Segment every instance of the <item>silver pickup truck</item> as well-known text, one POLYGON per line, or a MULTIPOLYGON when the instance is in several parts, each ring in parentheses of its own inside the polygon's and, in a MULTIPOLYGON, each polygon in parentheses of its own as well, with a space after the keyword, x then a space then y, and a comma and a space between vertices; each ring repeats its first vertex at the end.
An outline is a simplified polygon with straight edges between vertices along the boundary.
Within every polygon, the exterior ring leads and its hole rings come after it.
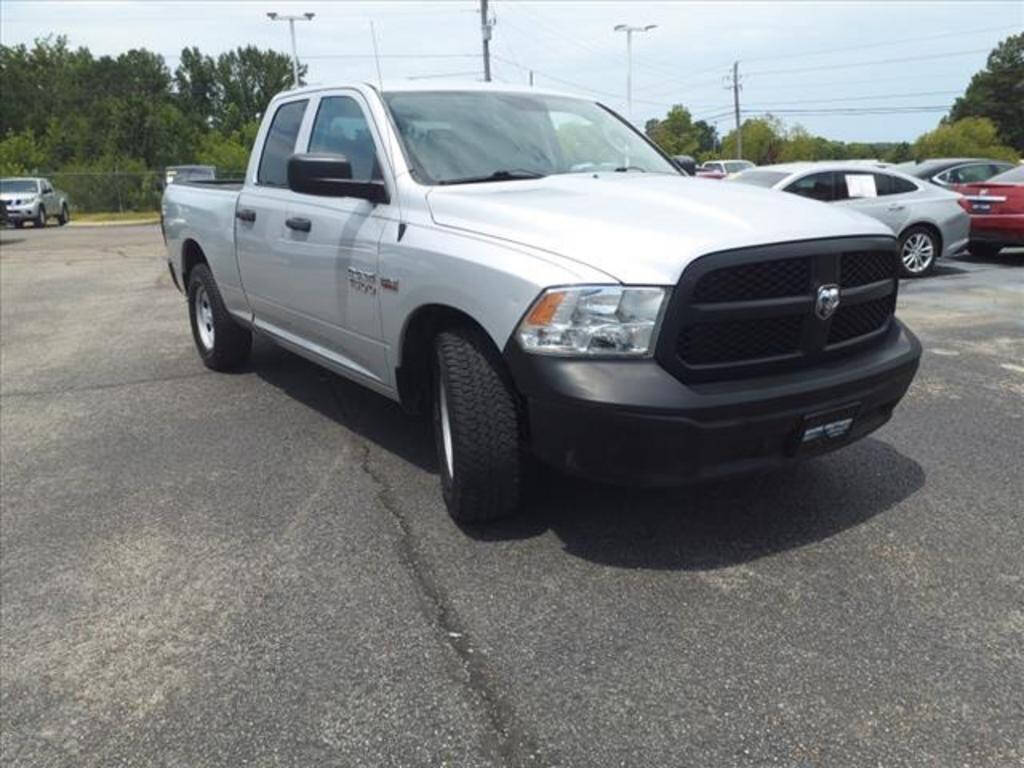
POLYGON ((530 89, 358 84, 288 91, 275 97, 266 111, 243 184, 187 183, 167 186, 162 213, 171 276, 185 294, 195 344, 205 365, 220 371, 244 364, 254 332, 433 419, 444 501, 458 522, 489 520, 517 509, 534 459, 583 475, 615 482, 670 484, 778 467, 849 444, 886 423, 917 371, 919 342, 894 316, 898 285, 896 240, 884 225, 859 214, 769 190, 690 179, 621 117, 595 101, 530 89))

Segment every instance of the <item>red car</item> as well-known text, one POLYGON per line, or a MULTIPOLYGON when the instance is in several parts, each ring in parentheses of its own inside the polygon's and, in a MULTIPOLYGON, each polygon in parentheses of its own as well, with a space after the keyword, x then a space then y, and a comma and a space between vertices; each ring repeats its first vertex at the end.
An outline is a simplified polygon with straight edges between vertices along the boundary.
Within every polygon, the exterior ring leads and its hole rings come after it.
POLYGON ((994 176, 986 181, 960 185, 954 188, 965 197, 959 202, 971 216, 970 244, 969 249, 973 254, 981 256, 995 256, 1003 247, 1024 246, 1024 166, 1019 166, 994 176))

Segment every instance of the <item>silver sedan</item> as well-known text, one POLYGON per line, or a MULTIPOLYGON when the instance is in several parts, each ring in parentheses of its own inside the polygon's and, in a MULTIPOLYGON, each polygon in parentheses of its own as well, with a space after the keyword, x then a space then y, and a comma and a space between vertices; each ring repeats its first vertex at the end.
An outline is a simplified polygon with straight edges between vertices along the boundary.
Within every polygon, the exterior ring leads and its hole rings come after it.
POLYGON ((880 165, 858 162, 806 162, 757 167, 739 174, 731 181, 767 187, 854 209, 886 223, 900 239, 902 273, 906 277, 921 277, 931 273, 939 256, 952 256, 967 247, 970 224, 969 215, 960 203, 962 196, 880 165))

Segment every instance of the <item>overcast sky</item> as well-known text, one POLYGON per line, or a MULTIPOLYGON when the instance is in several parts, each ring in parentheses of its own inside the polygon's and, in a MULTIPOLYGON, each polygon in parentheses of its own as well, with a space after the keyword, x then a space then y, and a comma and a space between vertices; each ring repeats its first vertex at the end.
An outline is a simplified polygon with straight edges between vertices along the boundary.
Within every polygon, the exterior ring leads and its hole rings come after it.
MULTIPOLYGON (((733 60, 739 59, 743 86, 740 102, 753 113, 771 110, 784 119, 831 138, 864 141, 909 140, 934 127, 943 111, 962 91, 996 42, 1024 29, 1024 0, 997 2, 523 2, 491 0, 495 25, 492 46, 494 79, 524 84, 533 68, 536 85, 592 95, 625 114, 625 36, 612 30, 617 23, 659 26, 634 38, 634 118, 637 123, 662 115, 672 103, 684 103, 696 116, 716 123, 723 134, 731 124, 732 99, 724 84, 733 60), (878 114, 862 110, 934 108, 930 111, 878 114), (860 109, 860 114, 836 114, 834 109, 860 109)), ((297 25, 299 56, 309 67, 310 83, 376 79, 369 22, 375 21, 385 79, 441 75, 465 79, 481 79, 479 4, 473 0, 362 2, 117 2, 0 0, 0 38, 5 44, 30 43, 34 38, 52 33, 67 35, 72 46, 86 45, 96 54, 114 54, 140 46, 163 54, 173 71, 182 47, 195 45, 211 55, 246 43, 289 51, 287 24, 270 22, 264 14, 315 12, 315 20, 297 25)))

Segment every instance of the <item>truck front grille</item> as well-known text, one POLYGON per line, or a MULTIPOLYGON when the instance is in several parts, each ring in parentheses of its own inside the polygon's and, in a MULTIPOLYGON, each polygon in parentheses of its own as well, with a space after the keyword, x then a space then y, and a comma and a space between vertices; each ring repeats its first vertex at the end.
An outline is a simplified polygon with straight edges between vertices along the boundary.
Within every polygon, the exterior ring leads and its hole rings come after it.
POLYGON ((800 242, 729 251, 700 257, 687 268, 677 286, 664 319, 656 355, 662 365, 684 381, 702 382, 794 370, 858 350, 880 341, 891 326, 897 296, 897 251, 894 239, 883 237, 862 237, 800 242), (816 306, 821 286, 839 286, 840 304, 830 316, 816 306))

